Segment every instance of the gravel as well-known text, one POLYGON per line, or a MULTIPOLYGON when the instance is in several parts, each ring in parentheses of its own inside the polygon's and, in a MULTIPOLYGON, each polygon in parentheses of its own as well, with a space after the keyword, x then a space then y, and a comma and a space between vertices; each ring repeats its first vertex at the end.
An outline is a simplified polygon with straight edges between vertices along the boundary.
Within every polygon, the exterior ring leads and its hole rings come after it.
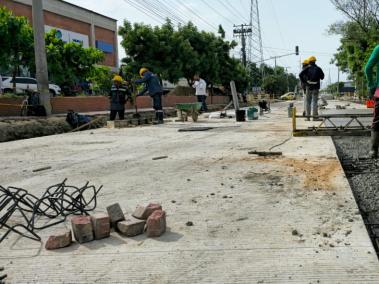
POLYGON ((370 137, 334 137, 333 139, 336 146, 338 156, 344 169, 358 205, 367 227, 376 250, 379 256, 379 226, 373 224, 379 224, 379 159, 369 159, 368 155, 370 144, 370 137))

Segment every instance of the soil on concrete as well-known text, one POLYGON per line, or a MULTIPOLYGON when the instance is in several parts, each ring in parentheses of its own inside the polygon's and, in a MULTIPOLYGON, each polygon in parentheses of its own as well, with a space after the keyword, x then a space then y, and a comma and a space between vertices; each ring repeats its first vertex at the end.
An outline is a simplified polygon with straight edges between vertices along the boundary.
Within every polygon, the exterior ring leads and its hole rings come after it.
POLYGON ((337 152, 355 197, 371 238, 374 244, 376 250, 379 256, 379 172, 379 159, 369 159, 368 155, 370 144, 370 137, 334 137, 334 142, 336 146, 337 152))
POLYGON ((310 190, 335 190, 336 188, 334 181, 339 172, 340 168, 340 164, 338 160, 334 159, 319 159, 315 160, 309 159, 304 159, 288 158, 284 156, 282 157, 259 157, 255 160, 260 160, 261 162, 274 163, 286 167, 289 174, 294 175, 300 175, 304 176, 304 188, 310 190))

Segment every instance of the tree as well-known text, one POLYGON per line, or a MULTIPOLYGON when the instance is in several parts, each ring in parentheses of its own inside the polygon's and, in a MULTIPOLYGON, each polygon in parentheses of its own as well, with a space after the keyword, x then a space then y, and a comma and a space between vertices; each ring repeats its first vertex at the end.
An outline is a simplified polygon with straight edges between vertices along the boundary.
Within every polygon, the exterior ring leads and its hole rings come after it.
POLYGON ((82 45, 75 43, 66 43, 56 37, 56 30, 52 30, 45 35, 46 41, 46 49, 49 75, 51 80, 58 84, 70 84, 86 79, 94 74, 96 69, 95 65, 101 62, 104 58, 104 54, 99 50, 95 48, 83 48, 82 45))
POLYGON ((334 23, 329 27, 329 33, 341 36, 341 44, 336 53, 332 62, 339 66, 340 70, 349 74, 349 78, 354 81, 360 96, 367 94, 366 80, 364 74, 364 66, 368 59, 373 49, 377 44, 379 40, 379 1, 375 0, 364 0, 360 1, 348 0, 330 0, 335 5, 336 9, 340 11, 347 17, 347 21, 334 23))
MULTIPOLYGON (((4 70, 11 70, 12 76, 16 77, 18 73, 18 69, 20 65, 26 65, 32 69, 34 66, 33 31, 26 18, 22 17, 14 16, 10 11, 5 8, 0 8, 0 40, 0 51, 1 49, 0 58, 0 67, 4 70)), ((15 80, 13 80, 14 84, 13 88, 16 89, 15 80)))
POLYGON ((271 95, 281 95, 287 92, 288 85, 286 76, 280 75, 267 75, 263 80, 263 87, 266 92, 271 95))
POLYGON ((119 33, 122 37, 121 45, 125 48, 127 57, 122 60, 127 64, 126 72, 132 72, 137 73, 139 68, 143 66, 150 68, 156 73, 160 74, 162 78, 174 83, 184 76, 191 85, 194 74, 198 74, 206 80, 210 85, 217 84, 229 85, 230 80, 234 80, 238 79, 241 83, 246 85, 248 79, 245 75, 246 72, 242 70, 239 62, 231 58, 229 54, 232 49, 237 45, 234 41, 230 42, 224 40, 222 27, 220 27, 220 37, 208 32, 200 31, 190 22, 182 26, 175 30, 169 20, 160 27, 153 27, 142 24, 132 24, 124 20, 124 25, 119 29, 119 33))

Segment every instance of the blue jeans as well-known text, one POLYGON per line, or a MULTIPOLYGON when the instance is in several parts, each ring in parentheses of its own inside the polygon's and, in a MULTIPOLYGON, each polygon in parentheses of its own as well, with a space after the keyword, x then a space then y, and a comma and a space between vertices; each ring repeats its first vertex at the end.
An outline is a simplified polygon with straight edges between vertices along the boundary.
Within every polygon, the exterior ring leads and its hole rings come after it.
POLYGON ((208 96, 202 95, 197 95, 197 99, 199 103, 200 101, 202 104, 202 106, 200 110, 203 111, 208 111, 207 105, 206 102, 206 97, 208 96))
POLYGON ((156 93, 152 95, 151 96, 153 100, 153 107, 155 111, 161 111, 163 109, 162 104, 162 93, 156 93))
POLYGON ((305 101, 305 103, 306 109, 305 107, 306 116, 310 116, 311 114, 311 109, 312 111, 312 115, 314 116, 318 116, 318 102, 319 90, 311 90, 307 89, 305 101))

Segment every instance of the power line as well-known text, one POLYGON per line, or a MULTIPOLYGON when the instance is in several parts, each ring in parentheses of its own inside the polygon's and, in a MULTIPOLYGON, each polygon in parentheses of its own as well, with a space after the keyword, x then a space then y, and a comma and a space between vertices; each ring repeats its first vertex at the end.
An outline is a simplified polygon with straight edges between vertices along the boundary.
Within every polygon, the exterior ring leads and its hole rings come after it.
POLYGON ((182 22, 181 20, 177 18, 167 11, 163 10, 165 9, 160 9, 156 4, 143 1, 134 0, 134 3, 138 5, 142 6, 151 13, 152 13, 166 20, 167 19, 171 20, 173 23, 177 22, 175 23, 181 24, 182 22))
POLYGON ((160 19, 163 17, 159 16, 158 16, 144 8, 145 7, 141 7, 135 3, 131 1, 123 0, 125 3, 133 7, 137 10, 150 17, 153 19, 157 22, 161 24, 165 23, 164 22, 164 20, 160 19))
POLYGON ((180 0, 176 0, 187 9, 190 13, 194 15, 198 18, 203 22, 213 29, 217 31, 218 31, 218 28, 216 27, 212 24, 211 24, 206 20, 202 17, 190 7, 188 6, 180 0))
POLYGON ((238 14, 238 10, 237 12, 235 12, 235 8, 232 6, 226 1, 227 2, 222 1, 218 2, 232 15, 232 13, 234 18, 235 16, 238 20, 240 18, 247 23, 250 22, 243 16, 238 14))
POLYGON ((227 21, 233 25, 234 23, 228 18, 222 14, 220 13, 213 7, 208 3, 207 4, 206 0, 201 0, 204 4, 208 6, 210 9, 221 17, 225 19, 227 21))

